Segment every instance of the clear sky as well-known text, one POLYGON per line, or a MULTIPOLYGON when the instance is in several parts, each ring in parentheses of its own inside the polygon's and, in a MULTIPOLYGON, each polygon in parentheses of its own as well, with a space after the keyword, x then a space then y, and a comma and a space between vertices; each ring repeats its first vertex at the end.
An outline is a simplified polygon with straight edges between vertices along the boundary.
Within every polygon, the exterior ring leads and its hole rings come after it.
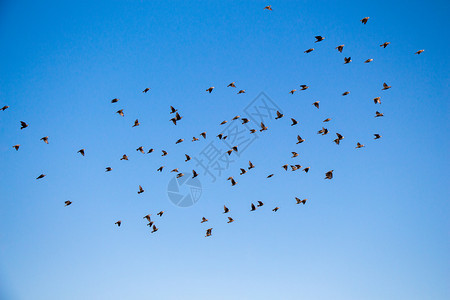
MULTIPOLYGON (((0 299, 330 299, 450 299, 449 170, 449 78, 448 1, 119 1, 5 1, 0 1, 0 107, 11 106, 0 114, 0 299), (184 163, 185 153, 199 159, 207 146, 230 147, 215 136, 227 127, 245 129, 244 138, 256 138, 229 156, 234 161, 213 181, 194 160, 184 163), (182 207, 172 204, 167 191, 175 167, 185 174, 196 168, 202 196, 193 206, 182 207), (251 110, 259 107, 262 100, 284 112, 284 118, 264 117, 268 130, 251 135, 248 128, 258 128, 254 118, 244 128, 233 116, 252 117, 251 110), (310 172, 282 170, 284 163, 311 166, 310 172), (153 235, 142 216, 150 213, 159 230, 153 235), (176 126, 171 123, 170 104, 184 117, 176 126), (247 167, 250 159, 256 167, 241 176, 238 169, 247 167), (264 201, 264 206, 251 213, 249 204, 264 201), (345 137, 339 146, 332 142, 337 131, 345 137), (189 141, 206 130, 207 140, 189 141), (140 146, 156 152, 144 155, 135 150, 140 146), (334 179, 324 181, 324 173, 334 169, 334 179), (295 205, 295 197, 308 199, 306 205, 295 205), (233 188, 226 178, 232 175, 238 183, 233 188), (324 126, 331 132, 324 136, 316 134, 324 126), (393 88, 382 92, 382 82, 387 82, 393 88), (20 131, 20 120, 29 123, 29 127, 20 131), (290 127, 290 117, 297 119, 300 124, 290 127), (213 228, 211 237, 205 238, 206 228, 213 228), (373 118, 377 110, 385 114, 383 118, 373 118), (230 208, 230 214, 223 215, 223 204, 230 208), (382 104, 374 104, 372 98, 380 96, 382 104), (334 48, 345 43, 343 54, 334 48), (326 39, 314 44, 316 34, 326 39), (297 134, 307 141, 297 145, 297 134), (351 56, 352 62, 344 65, 344 57, 351 56), (129 155, 129 161, 119 161, 123 154, 129 155), (370 16, 366 26, 358 20, 370 16), (386 49, 378 46, 386 41, 391 43, 386 49), (142 125, 131 128, 137 117, 142 125), (320 110, 310 104, 320 100, 320 110), (124 108, 124 118, 114 112, 124 108), (49 145, 39 140, 49 135, 49 145), (375 132, 383 136, 378 140, 372 139, 375 132), (356 141, 366 146, 355 150, 356 141), (47 175, 43 180, 34 179, 42 173, 47 175), (166 166, 162 173, 155 171, 161 165, 166 166), (146 192, 137 195, 139 184, 146 192), (301 83, 310 88, 299 92, 301 83), (227 225, 227 215, 236 221, 227 225), (273 11, 263 10, 266 5, 272 5, 273 11), (237 88, 226 87, 235 80, 237 88), (161 158, 162 148, 170 154, 161 158), (210 95, 204 89, 216 87, 210 95), (85 147, 85 156, 76 153, 85 147), (18 152, 11 146, 21 144, 18 152), (202 216, 210 221, 200 224, 202 216), (120 228, 113 223, 123 220, 120 228), (300 155, 291 159, 293 151, 300 155)), ((180 194, 189 194, 189 188, 183 184, 180 194)))

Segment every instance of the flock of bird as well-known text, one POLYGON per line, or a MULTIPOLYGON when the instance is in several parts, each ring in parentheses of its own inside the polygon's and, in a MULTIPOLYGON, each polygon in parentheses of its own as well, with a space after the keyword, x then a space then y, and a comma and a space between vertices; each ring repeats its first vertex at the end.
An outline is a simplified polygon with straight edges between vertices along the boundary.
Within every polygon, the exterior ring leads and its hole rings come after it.
MULTIPOLYGON (((170 113, 173 117, 169 121, 176 125, 181 121, 183 117, 179 113, 177 109, 170 105, 170 113)), ((300 165, 292 165, 286 164, 281 167, 286 171, 291 167, 291 171, 295 171, 303 169, 304 173, 309 173, 310 167, 303 167, 300 165)), ((155 233, 158 229, 151 217, 151 213, 143 217, 151 228, 151 233, 155 233)), ((244 175, 256 166, 250 160, 247 168, 240 168, 240 175, 244 175)), ((254 211, 258 208, 263 206, 264 202, 258 201, 256 205, 251 202, 250 211, 254 211)), ((336 138, 332 141, 338 145, 345 137, 339 133, 335 133, 336 138)), ((240 119, 243 124, 247 124, 251 120, 239 116, 235 116, 232 121, 240 119)), ((325 173, 324 179, 332 180, 334 170, 330 170, 325 173)), ((149 154, 155 151, 152 147, 146 152, 141 145, 136 151, 149 154)), ((170 171, 176 173, 176 179, 186 175, 176 168, 170 171)), ((269 129, 262 121, 259 125, 259 131, 262 132, 269 129)), ((327 128, 323 127, 316 134, 327 135, 329 132, 327 128)), ((234 152, 238 152, 238 147, 234 146, 226 152, 229 156, 234 152)), ((326 37, 320 36, 315 36, 315 44, 324 41, 326 37)), ((29 124, 20 120, 20 130, 28 128, 29 124)), ((300 199, 295 197, 296 203, 305 205, 308 199, 300 199)), ((226 179, 231 182, 231 186, 235 186, 238 182, 231 176, 226 179)), ((206 237, 212 236, 213 227, 206 229, 206 237)), ((296 144, 300 144, 306 141, 298 134, 296 144)), ((277 110, 275 120, 283 118, 285 116, 277 110)), ((351 57, 344 57, 344 65, 352 62, 351 57)), ((387 90, 392 87, 384 82, 381 90, 387 90)), ((124 109, 121 109, 116 112, 119 116, 125 117, 124 109)), ((345 45, 339 45, 335 49, 342 53, 344 49, 345 45)), ((39 139, 49 145, 49 137, 46 136, 39 139)), ((381 104, 381 97, 377 97, 373 99, 375 104, 381 104)), ((368 21, 370 17, 365 17, 359 21, 365 25, 368 21)), ((359 149, 366 146, 357 141, 355 148, 359 149)), ((215 137, 224 140, 228 137, 220 133, 215 137)), ((132 127, 140 126, 140 122, 137 118, 133 123, 132 127)), ((145 192, 143 187, 139 185, 137 193, 141 194, 145 192)), ((203 139, 207 139, 207 133, 203 132, 198 135, 203 139)), ((384 117, 383 113, 376 111, 374 117, 384 117)), ((291 126, 297 125, 298 121, 291 117, 291 126)), ((320 108, 319 100, 311 104, 318 109, 320 108)), ((80 149, 77 153, 85 157, 85 149, 80 149)), ((232 88, 236 88, 235 82, 231 82, 226 86, 232 88)), ((192 179, 200 175, 194 170, 192 170, 192 179)), ((230 209, 224 205, 223 212, 225 214, 229 213, 230 209)), ((208 87, 205 92, 212 93, 215 87, 208 87)), ((379 133, 374 133, 374 139, 376 140, 382 137, 379 133)), ((120 160, 128 161, 128 156, 124 153, 120 160)), ((191 161, 191 157, 185 153, 185 162, 191 161)), ((306 85, 300 85, 300 90, 305 90, 310 87, 306 85)), ((384 42, 380 47, 386 48, 391 42, 384 42)), ((44 178, 47 174, 41 174, 35 179, 39 180, 44 178)), ((303 53, 311 53, 315 48, 309 48, 303 53)), ((12 146, 17 152, 20 148, 20 144, 12 146)), ((161 150, 163 157, 168 155, 167 150, 161 150)), ((264 10, 272 11, 271 5, 264 7, 264 10)), ((232 217, 228 217, 227 223, 235 222, 232 217)), ((179 138, 174 144, 179 144, 185 141, 179 138)), ((298 157, 298 153, 292 151, 292 158, 298 157)), ((120 227, 123 221, 119 220, 114 224, 120 227)), ((323 120, 323 124, 331 121, 331 117, 323 120)), ((156 214, 160 217, 164 216, 164 210, 156 214)), ((0 110, 5 111, 10 107, 4 105, 0 110)), ((71 205, 72 201, 64 201, 65 206, 71 205)), ((118 103, 120 99, 114 98, 111 103, 118 103)), ((110 172, 114 169, 108 166, 105 172, 110 172)), ((207 218, 203 217, 201 223, 209 222, 207 218)), ((199 141, 199 138, 193 136, 192 142, 199 141)), ((236 94, 242 94, 247 91, 241 89, 236 94)), ((293 95, 298 89, 292 89, 289 93, 293 95)), ((165 166, 160 166, 157 171, 162 172, 165 166)), ((141 92, 146 93, 150 91, 150 88, 146 88, 141 92)), ((350 95, 350 91, 345 91, 342 96, 350 95)), ((250 129, 250 134, 257 132, 257 129, 250 129)), ((276 207, 271 210, 276 213, 280 207, 276 207)), ((425 50, 419 50, 414 54, 421 54, 425 50)), ((363 63, 370 63, 374 59, 368 59, 363 63)), ((220 123, 221 126, 225 124, 229 121, 225 120, 220 123)), ((270 178, 275 174, 269 174, 266 178, 270 178)))

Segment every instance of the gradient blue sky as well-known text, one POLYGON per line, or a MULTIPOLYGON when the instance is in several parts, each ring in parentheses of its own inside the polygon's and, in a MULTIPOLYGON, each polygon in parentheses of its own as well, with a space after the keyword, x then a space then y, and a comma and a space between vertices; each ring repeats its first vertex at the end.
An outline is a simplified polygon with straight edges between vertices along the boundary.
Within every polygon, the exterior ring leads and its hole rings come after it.
POLYGON ((5 1, 0 1, 0 106, 9 105, 10 109, 0 113, 0 299, 282 299, 450 299, 450 265, 448 159, 449 106, 448 17, 449 4, 445 1, 156 1, 5 1), (168 200, 166 186, 172 175, 166 169, 192 170, 192 162, 184 163, 184 152, 195 156, 209 141, 190 142, 191 137, 207 130, 210 142, 221 129, 219 123, 238 114, 262 91, 283 109, 286 118, 268 123, 268 128, 215 184, 200 175, 204 191, 197 205, 187 208, 176 207, 168 200), (310 173, 282 171, 280 165, 293 162, 312 167, 310 173), (168 121, 170 104, 178 108, 184 117, 177 127, 168 121), (152 235, 142 217, 151 212, 160 230, 152 235), (326 117, 331 117, 328 136, 316 135, 326 117), (239 168, 246 166, 249 159, 257 166, 253 171, 239 177, 239 168), (144 156, 134 150, 140 146, 156 148, 156 153, 144 156), (340 147, 331 142, 335 131, 346 136, 340 147), (235 223, 227 224, 221 209, 226 204, 235 223), (260 200, 267 205, 250 214, 250 203, 260 200), (233 81, 248 93, 240 95, 226 85, 233 81), (307 83, 310 89, 291 95, 287 92, 307 83), (325 171, 335 169, 335 179, 323 180, 325 171), (295 205, 294 196, 309 199, 305 206, 295 205), (233 175, 239 182, 234 188, 224 179, 233 175), (290 127, 289 116, 300 120, 299 126, 290 127), (304 144, 295 145, 297 133, 307 140, 304 144), (213 237, 205 238, 205 229, 213 226, 213 237), (322 43, 314 43, 315 34, 327 37, 322 43), (21 119, 31 125, 26 130, 19 130, 21 119), (343 65, 343 56, 352 56, 353 63, 343 65), (383 81, 393 86, 389 91, 381 91, 383 81), (371 99, 381 95, 383 104, 375 105, 371 99), (299 159, 290 159, 290 151, 299 151, 299 159), (123 119, 114 112, 122 107, 126 113, 123 119), (385 118, 373 118, 377 109, 385 114, 385 118), (130 156, 129 162, 118 161, 125 152, 130 156), (142 185, 147 192, 137 196, 137 186, 142 185), (161 164, 167 167, 161 175, 155 171, 161 164), (382 139, 374 141, 371 134, 380 132, 382 139), (385 50, 378 45, 385 41, 392 42, 385 50), (345 43, 344 54, 333 49, 345 43), (166 158, 160 156, 161 148, 170 151, 166 158), (48 174, 42 181, 34 180, 40 173, 48 174), (120 229, 113 225, 119 218, 124 222, 120 229), (211 95, 204 91, 210 86, 217 87, 211 95), (38 139, 49 135, 49 146, 38 139), (354 150, 357 140, 367 147, 354 150), (13 144, 22 144, 18 153, 11 148, 13 144), (142 126, 130 128, 137 117, 142 126), (86 147, 85 158, 75 152, 86 147), (312 54, 302 53, 310 47, 317 48, 312 54), (110 105, 110 99, 118 97, 121 102, 110 105), (178 138, 186 138, 185 143, 174 145, 178 138), (155 216, 160 209, 166 212, 162 218, 155 216), (310 104, 320 100, 319 111, 310 104), (412 54, 419 49, 426 49, 420 56, 412 54), (348 89, 352 93, 344 98, 340 95, 348 89), (370 16, 366 26, 359 19, 370 16), (66 200, 74 202, 70 207, 63 207, 66 200), (148 86, 152 90, 145 95, 141 91, 148 86), (273 12, 262 10, 271 3, 273 12), (202 215, 210 221, 200 225, 202 215), (363 63, 368 57, 375 60, 369 64, 363 63), (115 169, 105 174, 106 165, 115 169), (264 177, 270 173, 276 174, 269 180, 264 177), (270 210, 279 205, 277 214, 270 210))

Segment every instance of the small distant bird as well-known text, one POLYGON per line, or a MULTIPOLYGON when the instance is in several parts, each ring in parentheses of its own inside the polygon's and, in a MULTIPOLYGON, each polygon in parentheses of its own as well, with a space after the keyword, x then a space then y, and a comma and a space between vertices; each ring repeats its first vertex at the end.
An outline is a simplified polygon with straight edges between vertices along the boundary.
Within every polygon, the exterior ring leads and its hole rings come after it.
POLYGON ((212 235, 212 229, 214 228, 210 228, 206 230, 206 234, 205 237, 208 237, 212 235))
POLYGON ((383 117, 384 115, 384 114, 377 111, 376 112, 375 118, 376 117, 383 117))
POLYGON ((116 103, 120 100, 117 98, 115 98, 111 100, 111 103, 116 103))
POLYGON ((310 48, 306 50, 305 49, 304 53, 309 53, 315 50, 313 49, 315 48, 310 48))
POLYGON ((234 222, 234 219, 230 217, 228 217, 228 222, 226 223, 230 223, 234 222))
POLYGON ((112 168, 111 167, 106 167, 106 171, 104 172, 108 172, 112 171, 112 168))
POLYGON ((245 124, 249 122, 249 119, 245 118, 241 118, 242 124, 245 124))
POLYGON ((20 121, 21 125, 21 129, 20 127, 21 130, 27 128, 29 125, 23 121, 20 121))
POLYGON ((223 125, 227 123, 229 121, 225 120, 221 122, 220 125, 223 125))
POLYGON ((20 147, 20 144, 15 144, 17 145, 11 146, 17 151, 18 151, 20 147))
POLYGON ((275 119, 276 119, 276 120, 281 118, 285 115, 283 114, 278 111, 276 112, 277 116, 275 119))
POLYGON ((162 216, 164 213, 164 211, 160 211, 157 215, 161 217, 162 217, 162 216))
POLYGON ((144 190, 140 184, 139 186, 139 191, 136 193, 141 194, 145 191, 144 190))
POLYGON ((72 202, 70 201, 65 201, 64 204, 65 202, 65 207, 66 207, 72 204, 72 202))
POLYGON ((10 107, 8 106, 4 106, 0 109, 3 111, 4 111, 10 107))
POLYGON ((201 223, 208 222, 208 221, 209 220, 204 217, 202 217, 202 219, 201 223))
POLYGON ((121 109, 116 112, 116 113, 123 117, 124 117, 123 109, 121 109))
POLYGON ((366 17, 360 20, 362 24, 367 24, 367 20, 368 21, 370 17, 366 17))
POLYGON ((380 134, 374 134, 374 139, 378 139, 382 137, 380 134))
POLYGON ((147 224, 147 226, 152 227, 152 226, 154 223, 155 222, 151 221, 147 224))
POLYGON ((269 178, 270 178, 274 176, 274 174, 271 174, 266 177, 269 178))
POLYGON ((240 116, 238 115, 234 117, 233 116, 232 120, 236 120, 240 118, 240 116))
POLYGON ((48 139, 50 138, 47 136, 40 139, 41 140, 43 141, 47 144, 49 144, 48 139))
POLYGON ((170 106, 170 111, 171 109, 170 114, 177 112, 177 108, 176 110, 173 106, 170 106))
POLYGON ((392 87, 387 84, 388 83, 383 83, 383 89, 381 90, 386 90, 391 88, 392 87))
POLYGON ((332 170, 325 173, 325 179, 332 179, 333 177, 333 171, 335 170, 332 170))
POLYGON ((425 51, 426 50, 421 49, 423 50, 419 50, 416 52, 414 53, 418 55, 425 51))
POLYGON ((139 151, 143 154, 145 154, 145 152, 142 146, 141 146, 135 150, 138 151, 139 151))
POLYGON ((156 225, 153 225, 151 233, 156 233, 154 232, 158 231, 159 228, 156 227, 156 225))
POLYGON ((177 121, 181 120, 183 117, 180 116, 178 112, 177 111, 175 117, 170 119, 169 121, 171 121, 175 124, 173 125, 177 125, 177 121))
POLYGON ((205 139, 206 139, 206 132, 202 132, 200 135, 205 139))
POLYGON ((306 140, 302 139, 298 134, 297 138, 298 142, 295 144, 299 144, 304 142, 306 140))
POLYGON ((125 153, 120 160, 127 160, 128 162, 128 157, 125 153))
POLYGON ((256 209, 255 205, 252 203, 251 204, 251 211, 255 211, 256 209))
POLYGON ((145 88, 143 91, 143 93, 147 93, 150 89, 151 88, 145 88))
POLYGON ((363 63, 369 63, 373 61, 373 59, 368 59, 363 63))
POLYGON ((298 156, 299 154, 295 152, 291 152, 293 156, 291 158, 299 157, 298 156))
POLYGON ((154 149, 153 148, 149 149, 150 150, 146 153, 149 154, 151 153, 154 152, 154 149))
POLYGON ((162 172, 162 171, 164 167, 165 166, 162 166, 158 168, 157 171, 162 172))
POLYGON ((229 208, 227 208, 224 204, 224 212, 222 213, 228 213, 230 211, 229 208))
POLYGON ((293 94, 298 90, 294 89, 292 90, 288 93, 293 94))
POLYGON ((257 207, 261 207, 265 204, 263 202, 259 201, 258 202, 257 207))
POLYGON ((120 221, 115 222, 115 223, 119 228, 121 225, 122 221, 118 220, 120 221))
POLYGON ((288 170, 288 166, 290 165, 286 164, 281 167, 285 169, 286 172, 288 170))
POLYGON ((184 173, 178 173, 176 177, 176 178, 180 178, 185 175, 184 174, 184 173))
POLYGON ((261 122, 260 127, 261 127, 260 132, 265 131, 268 129, 263 122, 261 122))
POLYGON ((78 153, 79 153, 83 156, 85 156, 85 149, 82 149, 77 152, 78 153))
POLYGON ((250 129, 250 133, 254 133, 258 130, 255 129, 250 129))
POLYGON ((272 209, 273 212, 277 212, 279 209, 279 207, 274 207, 276 208, 272 209))
POLYGON ((240 94, 245 93, 245 90, 238 90, 240 91, 236 94, 240 94))
POLYGON ((39 175, 36 179, 41 179, 45 177, 47 175, 44 174, 39 175))
POLYGON ((255 166, 251 163, 253 162, 249 161, 249 165, 248 170, 249 170, 253 168, 255 168, 255 166))
POLYGON ((234 87, 235 89, 236 85, 235 87, 235 82, 231 82, 230 85, 229 83, 227 87, 234 87))
POLYGON ((136 127, 140 125, 139 121, 137 120, 139 119, 136 119, 133 126, 131 127, 136 127))
POLYGON ((184 141, 184 139, 178 139, 176 142, 176 144, 178 144, 184 141))
POLYGON ((379 97, 377 97, 373 99, 374 103, 377 104, 381 104, 381 98, 379 97))
POLYGON ((264 6, 264 10, 267 10, 272 11, 271 5, 269 5, 265 7, 264 6))
POLYGON ((192 170, 192 174, 193 174, 192 178, 194 178, 198 176, 198 173, 194 170, 192 170))
POLYGON ((312 104, 315 106, 318 110, 319 108, 319 102, 321 101, 317 101, 312 104))
POLYGON ((291 126, 293 126, 299 123, 297 122, 299 121, 294 120, 296 119, 291 118, 292 123, 291 126))
POLYGON ((151 214, 147 214, 147 215, 143 217, 143 219, 147 219, 148 222, 151 222, 151 214))
POLYGON ((232 149, 233 151, 238 152, 238 147, 237 146, 233 146, 232 149))
POLYGON ((240 175, 242 175, 246 173, 248 171, 244 170, 246 169, 240 168, 241 172, 240 175))
POLYGON ((358 142, 357 141, 357 146, 355 148, 359 149, 360 148, 365 147, 365 145, 361 144, 358 142))
POLYGON ((160 156, 165 156, 169 153, 167 151, 163 150, 161 150, 163 154, 160 156))
POLYGON ((337 49, 341 54, 345 45, 340 45, 335 48, 336 49, 337 49))
POLYGON ((185 154, 186 159, 185 162, 189 161, 191 158, 189 155, 185 154))
POLYGON ((233 186, 237 184, 237 183, 234 179, 233 177, 230 177, 226 180, 230 180, 232 185, 233 186))
POLYGON ((330 118, 326 118, 328 119, 323 120, 323 122, 328 122, 332 119, 330 118))
POLYGON ((352 62, 351 57, 345 57, 344 60, 344 64, 347 64, 351 62, 351 60, 352 62))
POLYGON ((170 171, 171 172, 179 172, 178 168, 176 168, 170 171))
POLYGON ((211 87, 205 90, 210 93, 213 91, 214 87, 211 87))
POLYGON ((380 47, 382 47, 386 48, 390 43, 391 42, 386 42, 380 45, 380 47))
POLYGON ((348 91, 347 91, 343 93, 342 96, 345 96, 351 93, 348 91))
POLYGON ((303 171, 306 173, 308 173, 310 168, 311 167, 306 167, 306 169, 305 167, 303 171))
POLYGON ((220 139, 224 138, 223 137, 223 134, 221 134, 223 133, 219 134, 216 136, 220 139))
POLYGON ((344 136, 340 135, 342 134, 336 133, 336 135, 338 139, 339 140, 345 139, 344 138, 344 136))
POLYGON ((300 85, 301 89, 301 90, 305 90, 309 88, 309 86, 302 84, 304 85, 300 85))
POLYGON ((314 42, 316 43, 324 40, 325 38, 326 37, 319 36, 315 36, 316 41, 314 42))
POLYGON ((297 197, 295 197, 296 201, 296 204, 302 204, 300 203, 305 204, 307 200, 308 199, 304 199, 302 200, 297 197))

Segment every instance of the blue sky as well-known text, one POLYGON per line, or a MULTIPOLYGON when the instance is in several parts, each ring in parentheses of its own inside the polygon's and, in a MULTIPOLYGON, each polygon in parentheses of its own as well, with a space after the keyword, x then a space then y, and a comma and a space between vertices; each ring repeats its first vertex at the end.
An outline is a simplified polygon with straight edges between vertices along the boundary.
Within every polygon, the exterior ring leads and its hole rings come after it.
POLYGON ((449 75, 447 21, 448 2, 440 1, 375 1, 188 1, 43 1, 2 1, 0 3, 0 107, 11 106, 0 114, 0 229, 0 299, 318 299, 449 299, 450 268, 448 160, 449 75), (258 138, 239 156, 231 154, 235 161, 214 183, 201 172, 202 196, 195 206, 179 208, 168 199, 167 185, 174 175, 168 171, 177 167, 185 174, 195 168, 194 161, 184 162, 184 153, 196 157, 225 128, 218 123, 238 115, 246 117, 244 110, 263 91, 286 115, 283 119, 266 121, 269 130, 258 134, 258 138), (309 173, 285 171, 280 167, 286 163, 312 167, 309 173), (176 127, 170 122, 169 105, 176 106, 183 118, 176 127), (160 230, 152 235, 142 217, 150 212, 160 230), (229 207, 235 222, 227 225, 222 205, 229 207), (315 134, 330 116, 328 136, 315 134), (240 177, 239 168, 246 167, 250 159, 256 167, 240 177), (346 136, 339 147, 332 142, 336 131, 346 136), (144 155, 134 150, 138 147, 155 148, 155 153, 144 155), (190 139, 207 130, 208 139, 192 143, 190 139), (250 203, 260 200, 266 205, 250 213, 250 203), (325 171, 334 169, 334 180, 323 180, 325 171), (293 197, 308 198, 307 205, 296 205, 293 197), (226 177, 233 176, 239 183, 232 188, 226 177), (288 94, 306 83, 310 89, 288 94), (31 126, 21 131, 19 121, 26 121, 31 126), (300 135, 307 141, 296 146, 296 135, 300 135), (212 226, 214 235, 205 239, 205 231, 212 226), (372 98, 381 96, 382 105, 374 105, 372 98), (315 35, 325 36, 325 41, 314 43, 315 35), (160 157, 161 148, 169 151, 168 157, 160 157), (345 43, 343 54, 333 48, 345 43), (49 146, 38 139, 49 135, 49 146), (344 66, 344 57, 350 56, 353 62, 344 66), (383 118, 373 118, 377 110, 385 114, 383 118), (131 158, 126 162, 118 160, 125 153, 131 158), (382 92, 383 81, 393 87, 382 92), (39 181, 34 179, 43 172, 47 177, 39 181), (155 171, 161 165, 167 166, 161 174, 155 171), (378 46, 387 41, 392 43, 385 49, 378 46), (237 89, 225 87, 236 80, 237 89), (320 100, 319 111, 310 104, 320 100), (86 157, 75 153, 85 147, 86 157), (114 113, 124 108, 125 118, 114 113), (300 122, 290 127, 291 116, 300 122), (355 150, 356 141, 367 147, 355 150), (358 21, 368 15, 367 26, 358 21), (291 151, 299 152, 299 158, 291 158, 291 151), (114 224, 119 218, 123 223, 119 229, 114 224), (238 89, 246 89, 246 94, 236 95, 238 89), (137 117, 142 125, 131 127, 137 117), (70 207, 63 207, 66 200, 74 202, 70 207), (426 49, 421 55, 413 55, 418 49, 426 49), (211 86, 216 87, 211 94, 204 91, 211 86), (384 137, 373 141, 374 132, 384 137), (111 173, 104 172, 106 166, 114 167, 111 173), (274 11, 262 10, 269 3, 274 11), (203 215, 210 221, 200 225, 203 215), (109 103, 114 97, 121 100, 115 104, 109 103), (139 184, 146 192, 137 194, 139 184), (302 52, 314 46, 312 54, 302 52), (21 144, 17 153, 11 146, 21 144), (163 218, 155 214, 164 209, 163 218), (186 141, 175 146, 178 138, 186 141), (279 205, 278 213, 270 210, 279 205))

